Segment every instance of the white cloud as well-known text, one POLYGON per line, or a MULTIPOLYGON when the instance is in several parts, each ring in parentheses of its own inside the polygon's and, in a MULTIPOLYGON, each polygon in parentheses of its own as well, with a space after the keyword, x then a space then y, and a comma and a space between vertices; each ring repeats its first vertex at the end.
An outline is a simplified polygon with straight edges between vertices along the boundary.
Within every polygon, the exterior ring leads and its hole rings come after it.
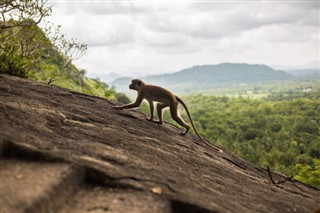
POLYGON ((75 63, 89 72, 116 72, 124 74, 141 73, 148 74, 161 72, 174 71, 190 66, 201 64, 211 64, 223 62, 238 62, 295 65, 303 64, 319 59, 320 2, 297 2, 284 1, 278 2, 257 1, 225 2, 143 2, 81 2, 77 1, 53 3, 53 13, 51 20, 58 24, 62 24, 62 30, 70 37, 76 38, 80 41, 88 44, 89 49, 86 55, 75 63))
POLYGON ((116 45, 124 43, 129 43, 134 41, 135 23, 129 18, 125 16, 120 15, 118 16, 110 16, 104 17, 100 19, 92 16, 88 16, 85 21, 76 22, 74 23, 77 27, 74 30, 74 34, 79 35, 79 39, 86 40, 89 46, 110 45, 116 45), (107 24, 111 22, 113 24, 107 24))

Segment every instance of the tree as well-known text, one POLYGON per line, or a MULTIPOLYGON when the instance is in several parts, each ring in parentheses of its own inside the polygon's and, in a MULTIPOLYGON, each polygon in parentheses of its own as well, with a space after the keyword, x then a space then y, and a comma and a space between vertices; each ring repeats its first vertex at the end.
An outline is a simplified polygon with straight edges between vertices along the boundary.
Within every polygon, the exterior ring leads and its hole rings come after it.
POLYGON ((41 0, 40 1, 22 0, 0 0, 0 13, 1 17, 0 22, 0 54, 1 62, 0 64, 1 72, 24 77, 28 76, 30 72, 30 68, 35 64, 39 58, 44 47, 48 46, 50 42, 45 37, 42 31, 36 26, 45 17, 50 15, 51 11, 51 7, 45 7, 45 1, 41 0))
POLYGON ((39 0, 35 1, 31 0, 1 0, 0 3, 0 15, 1 13, 0 30, 2 30, 16 27, 20 27, 33 26, 39 24, 43 19, 51 14, 51 7, 46 7, 45 4, 48 0, 39 0), (27 21, 31 20, 34 22, 27 21))
POLYGON ((118 102, 125 104, 127 104, 131 102, 131 100, 123 93, 116 93, 113 91, 115 93, 114 95, 118 102))
MULTIPOLYGON (((62 34, 60 30, 61 26, 62 25, 58 25, 56 28, 53 24, 48 28, 50 29, 54 29, 53 34, 51 31, 51 35, 50 39, 53 44, 54 51, 56 51, 62 59, 62 65, 51 72, 50 71, 49 79, 47 83, 50 84, 68 73, 67 71, 73 60, 77 60, 78 59, 84 55, 87 49, 87 45, 82 43, 77 42, 77 40, 72 38, 73 39, 66 39, 64 34, 62 34)), ((50 35, 48 32, 48 36, 50 35)))
POLYGON ((74 39, 67 40, 64 34, 61 33, 60 29, 60 25, 56 26, 50 22, 46 22, 44 29, 39 29, 38 24, 51 14, 52 8, 46 6, 47 0, 40 0, 36 1, 30 0, 0 0, 0 13, 1 17, 0 22, 0 60, 1 58, 0 68, 1 72, 7 73, 13 75, 17 75, 23 77, 27 77, 31 74, 31 70, 40 70, 35 68, 35 66, 41 66, 38 62, 46 58, 52 57, 58 53, 62 58, 62 66, 56 67, 52 70, 48 70, 48 83, 51 83, 58 78, 67 74, 66 68, 71 64, 72 60, 76 60, 84 54, 87 49, 87 45, 78 42, 74 39))

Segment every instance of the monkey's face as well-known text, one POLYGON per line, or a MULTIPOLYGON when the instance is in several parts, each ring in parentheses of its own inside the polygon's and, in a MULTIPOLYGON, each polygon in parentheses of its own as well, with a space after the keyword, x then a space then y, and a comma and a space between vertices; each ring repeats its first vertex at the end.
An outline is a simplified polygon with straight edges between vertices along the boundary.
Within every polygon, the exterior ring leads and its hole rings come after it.
POLYGON ((131 82, 131 84, 129 86, 130 89, 139 91, 143 83, 140 79, 133 79, 131 82))

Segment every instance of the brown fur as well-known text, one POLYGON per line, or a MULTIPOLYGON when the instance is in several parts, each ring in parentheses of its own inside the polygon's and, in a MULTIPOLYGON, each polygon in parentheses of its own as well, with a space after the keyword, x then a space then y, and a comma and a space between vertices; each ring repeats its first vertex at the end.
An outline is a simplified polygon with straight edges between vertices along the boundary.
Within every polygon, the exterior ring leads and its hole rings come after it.
POLYGON ((151 116, 147 120, 155 122, 159 124, 163 124, 163 108, 169 107, 170 109, 171 117, 179 124, 185 128, 185 130, 179 134, 186 135, 190 128, 190 126, 179 116, 178 111, 178 103, 182 104, 186 111, 193 128, 200 139, 207 145, 217 151, 223 152, 219 149, 213 146, 203 139, 198 132, 192 120, 188 109, 184 102, 178 97, 169 91, 161 87, 152 85, 146 84, 140 79, 134 79, 129 86, 129 88, 137 91, 138 93, 135 102, 128 104, 120 106, 115 106, 112 108, 119 109, 125 109, 139 107, 144 98, 149 102, 151 116), (159 120, 154 120, 154 102, 157 102, 157 112, 159 120))

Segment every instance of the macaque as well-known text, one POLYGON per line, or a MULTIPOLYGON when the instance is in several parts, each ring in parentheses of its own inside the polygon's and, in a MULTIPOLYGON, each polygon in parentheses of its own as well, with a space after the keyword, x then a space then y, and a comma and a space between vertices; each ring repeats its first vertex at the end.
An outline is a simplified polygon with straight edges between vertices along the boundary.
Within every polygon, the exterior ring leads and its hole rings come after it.
POLYGON ((114 106, 113 109, 125 109, 139 107, 144 98, 149 102, 151 115, 147 120, 160 124, 163 124, 163 108, 169 107, 170 109, 171 117, 179 124, 185 128, 185 130, 179 134, 186 135, 191 127, 178 115, 178 104, 180 103, 185 109, 192 126, 195 131, 197 135, 206 145, 210 147, 216 151, 223 152, 219 148, 215 147, 203 139, 198 132, 192 120, 188 109, 184 102, 178 97, 169 91, 161 87, 147 84, 142 81, 143 80, 137 79, 133 79, 130 83, 129 88, 138 92, 135 102, 128 104, 120 106, 114 106), (159 120, 154 120, 154 102, 157 102, 157 112, 159 120))

